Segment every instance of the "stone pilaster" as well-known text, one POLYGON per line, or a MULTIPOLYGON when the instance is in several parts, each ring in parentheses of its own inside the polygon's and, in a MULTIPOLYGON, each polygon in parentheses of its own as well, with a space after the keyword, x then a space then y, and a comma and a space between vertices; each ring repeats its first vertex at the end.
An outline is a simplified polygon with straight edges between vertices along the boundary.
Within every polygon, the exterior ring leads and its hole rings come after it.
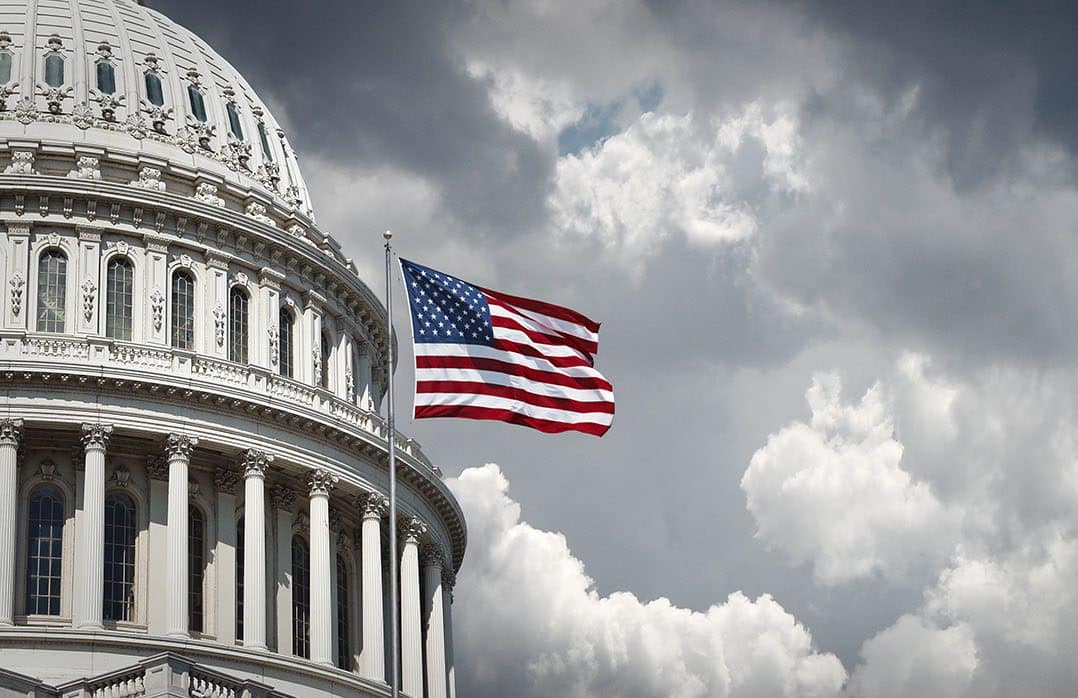
POLYGON ((0 627, 13 625, 14 615, 15 566, 16 557, 17 495, 18 447, 22 432, 23 423, 22 419, 0 418, 0 627))

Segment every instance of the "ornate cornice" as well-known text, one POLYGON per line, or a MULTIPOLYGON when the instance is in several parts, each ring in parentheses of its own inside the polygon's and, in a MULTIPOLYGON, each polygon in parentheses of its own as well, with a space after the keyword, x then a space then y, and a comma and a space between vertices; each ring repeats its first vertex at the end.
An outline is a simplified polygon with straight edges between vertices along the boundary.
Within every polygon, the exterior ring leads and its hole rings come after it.
POLYGON ((254 449, 250 449, 243 454, 242 463, 245 478, 255 476, 260 477, 264 477, 266 471, 274 458, 273 454, 268 454, 263 451, 254 449))
POLYGON ((105 450, 113 429, 111 425, 88 423, 82 423, 81 428, 82 435, 81 438, 82 444, 84 449, 96 449, 105 450))
POLYGON ((168 459, 171 460, 181 459, 189 462, 192 454, 198 443, 198 439, 189 435, 178 433, 170 433, 167 438, 165 449, 168 459))
POLYGON ((337 476, 325 469, 317 469, 309 474, 307 481, 310 496, 328 496, 330 492, 339 479, 337 476))
POLYGON ((4 418, 0 420, 0 445, 18 447, 21 438, 23 426, 23 419, 4 418))

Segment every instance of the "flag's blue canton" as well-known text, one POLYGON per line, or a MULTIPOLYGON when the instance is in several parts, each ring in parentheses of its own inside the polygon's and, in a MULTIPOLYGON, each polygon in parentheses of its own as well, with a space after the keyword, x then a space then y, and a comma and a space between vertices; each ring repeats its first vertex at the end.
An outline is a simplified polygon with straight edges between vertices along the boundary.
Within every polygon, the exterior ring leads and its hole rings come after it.
POLYGON ((411 311, 414 341, 429 343, 452 343, 493 345, 493 336, 489 306, 483 293, 473 286, 457 278, 406 260, 401 259, 404 280, 411 311))

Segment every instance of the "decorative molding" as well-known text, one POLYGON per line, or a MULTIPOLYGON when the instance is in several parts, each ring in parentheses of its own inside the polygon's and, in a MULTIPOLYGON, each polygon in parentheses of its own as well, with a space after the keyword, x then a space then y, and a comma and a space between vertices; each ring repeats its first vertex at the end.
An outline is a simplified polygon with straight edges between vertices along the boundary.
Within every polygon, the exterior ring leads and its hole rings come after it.
POLYGON ((448 566, 444 563, 446 558, 443 548, 438 543, 426 543, 421 546, 420 553, 420 559, 423 567, 429 567, 433 566, 442 567, 448 566))
POLYGON ((279 365, 279 326, 275 323, 271 323, 267 330, 269 341, 269 352, 271 365, 275 367, 279 365))
POLYGON ((222 207, 226 206, 224 200, 218 196, 218 186, 208 182, 203 182, 197 185, 194 198, 200 201, 215 206, 222 207))
POLYGON ((88 449, 92 448, 105 450, 113 430, 113 426, 97 423, 83 423, 81 426, 81 439, 83 448, 88 449))
POLYGON ((115 485, 121 488, 126 488, 130 483, 130 479, 131 473, 127 468, 121 465, 115 470, 110 479, 115 485))
POLYGON ((23 290, 25 285, 25 281, 20 273, 16 272, 9 281, 11 299, 10 299, 13 315, 19 316, 22 308, 23 290))
POLYGON ((162 330, 165 308, 165 298, 160 288, 156 287, 151 291, 149 298, 151 302, 152 320, 154 330, 158 332, 162 330))
POLYGON ((266 208, 263 204, 253 201, 248 203, 245 209, 245 213, 256 220, 272 227, 276 227, 276 221, 267 215, 266 208))
POLYGON ((245 478, 254 476, 263 477, 270 464, 274 459, 273 455, 254 449, 249 449, 242 455, 242 465, 245 478))
POLYGON ((130 183, 131 186, 147 190, 162 192, 166 190, 166 186, 165 182, 161 181, 161 169, 153 167, 141 167, 138 173, 138 178, 130 183))
POLYGON ((232 281, 233 285, 239 285, 245 287, 249 286, 249 276, 245 272, 241 271, 237 271, 233 276, 232 281))
POLYGON ((146 468, 147 474, 150 479, 167 481, 169 468, 164 458, 156 454, 146 455, 146 468))
POLYGON ((80 287, 83 293, 83 313, 84 317, 88 322, 92 320, 94 313, 94 307, 96 296, 97 285, 91 278, 87 278, 80 287))
POLYGON ((18 447, 21 437, 24 423, 22 419, 5 418, 0 420, 0 445, 18 447))
POLYGON ((35 155, 33 151, 25 150, 14 150, 12 153, 12 162, 4 170, 5 174, 19 174, 24 175, 37 174, 34 168, 35 155))
POLYGON ((340 480, 337 476, 325 469, 318 469, 311 472, 307 480, 310 496, 328 496, 333 487, 340 480))
POLYGON ((165 446, 165 451, 169 461, 179 459, 181 459, 189 462, 192 454, 199 441, 197 438, 185 434, 173 432, 168 434, 165 446))
POLYGON ((57 467, 55 462, 50 458, 44 458, 39 464, 38 471, 38 475, 42 480, 49 481, 55 479, 57 467))
POLYGON ((323 368, 322 363, 321 350, 320 345, 316 347, 312 348, 312 364, 314 384, 318 387, 322 387, 322 372, 323 368))
POLYGON ((274 509, 291 512, 293 511, 296 498, 296 492, 290 487, 280 483, 273 486, 270 491, 271 502, 274 509))
POLYGON ((70 171, 67 176, 71 178, 93 181, 102 180, 99 161, 98 157, 88 156, 81 156, 77 158, 76 168, 70 171))
POLYGON ((215 326, 215 338, 217 346, 223 346, 225 341, 225 326, 226 314, 223 307, 219 304, 217 304, 213 311, 215 326))

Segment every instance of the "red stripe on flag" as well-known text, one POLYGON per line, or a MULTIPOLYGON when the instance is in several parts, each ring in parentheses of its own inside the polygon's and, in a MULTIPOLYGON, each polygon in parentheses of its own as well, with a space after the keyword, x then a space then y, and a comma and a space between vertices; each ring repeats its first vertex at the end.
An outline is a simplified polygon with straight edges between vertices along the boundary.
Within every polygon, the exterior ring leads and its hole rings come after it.
POLYGON ((469 381, 433 380, 421 380, 416 383, 415 393, 444 393, 482 395, 518 400, 524 403, 539 407, 582 413, 614 413, 614 403, 606 400, 590 401, 582 401, 569 398, 560 398, 536 394, 521 388, 490 383, 469 381))
POLYGON ((597 333, 600 328, 600 323, 593 321, 577 311, 538 300, 515 296, 481 287, 477 287, 490 298, 504 305, 508 304, 526 310, 547 315, 562 320, 583 326, 593 333, 597 333))
POLYGON ((571 388, 613 390, 612 386, 606 379, 595 377, 578 377, 565 374, 543 371, 513 363, 488 358, 455 356, 436 356, 416 355, 416 368, 449 368, 483 370, 518 376, 539 382, 571 388))
POLYGON ((493 326, 519 331, 537 343, 544 344, 568 346, 590 357, 597 351, 597 343, 563 333, 547 333, 535 331, 512 319, 503 316, 491 315, 491 322, 493 326))
POLYGON ((549 356, 533 346, 495 337, 493 341, 493 347, 499 350, 516 353, 525 356, 546 360, 556 367, 562 368, 581 367, 592 367, 592 362, 584 358, 571 356, 549 356))
POLYGON ((570 423, 536 418, 504 409, 469 406, 445 405, 416 405, 414 413, 415 418, 437 418, 444 417, 502 421, 535 429, 547 433, 562 433, 568 431, 576 431, 601 437, 611 426, 593 423, 570 423))

